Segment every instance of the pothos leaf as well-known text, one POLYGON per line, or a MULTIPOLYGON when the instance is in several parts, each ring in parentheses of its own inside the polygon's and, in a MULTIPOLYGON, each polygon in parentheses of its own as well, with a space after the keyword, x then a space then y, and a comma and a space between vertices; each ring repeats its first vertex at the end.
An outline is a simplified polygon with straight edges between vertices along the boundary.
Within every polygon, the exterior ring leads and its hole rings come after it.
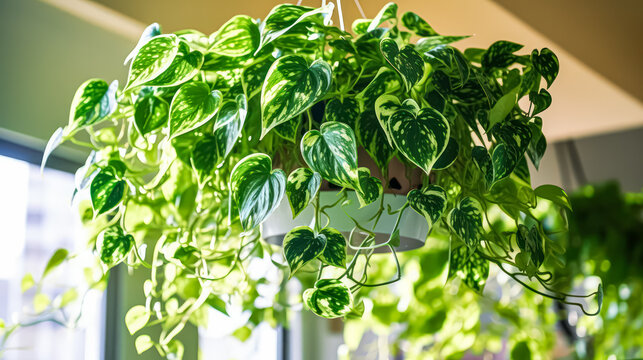
POLYGON ((487 150, 482 146, 475 146, 472 150, 472 158, 474 162, 479 169, 483 173, 485 182, 487 187, 491 187, 494 181, 494 173, 492 160, 487 150))
POLYGON ((312 229, 305 226, 301 226, 293 229, 284 237, 283 244, 284 257, 288 263, 290 270, 290 278, 302 267, 322 254, 326 246, 327 240, 326 236, 321 234, 315 235, 312 229))
POLYGON ((490 46, 484 53, 482 56, 481 63, 484 68, 490 70, 496 68, 505 68, 515 62, 517 57, 512 54, 524 47, 522 45, 507 41, 497 41, 490 46))
POLYGON ((453 230, 465 243, 469 248, 475 248, 478 244, 480 239, 480 235, 483 230, 482 215, 482 209, 480 203, 475 198, 469 197, 464 197, 451 211, 448 216, 447 220, 450 226, 453 230))
POLYGON ((385 67, 381 67, 373 79, 355 98, 364 101, 366 111, 367 110, 373 110, 373 107, 377 99, 382 95, 392 93, 400 89, 402 85, 399 77, 396 72, 385 67))
POLYGON ((173 138, 190 131, 208 122, 216 113, 219 109, 222 98, 222 93, 218 90, 211 91, 207 83, 199 82, 190 82, 185 84, 177 91, 172 100, 169 119, 170 135, 173 138))
POLYGON ((431 170, 433 165, 444 151, 448 143, 450 128, 448 121, 438 112, 431 108, 424 108, 415 115, 407 110, 398 110, 390 117, 388 125, 390 133, 396 148, 410 161, 418 166, 428 175, 431 170))
POLYGON ((218 31, 212 34, 210 51, 223 56, 236 57, 240 57, 252 54, 258 49, 260 41, 260 35, 258 26, 251 17, 244 15, 236 15, 218 29, 218 31))
POLYGON ((423 53, 438 45, 445 45, 465 39, 471 37, 470 35, 462 36, 451 36, 435 35, 433 36, 425 37, 418 40, 416 44, 416 49, 419 53, 423 53))
POLYGON ((409 192, 407 196, 408 201, 411 208, 421 215, 425 217, 429 226, 429 230, 440 219, 447 207, 447 196, 445 190, 435 184, 422 187, 421 189, 414 189, 409 192))
POLYGON ((171 65, 179 50, 179 38, 172 33, 167 35, 159 35, 151 39, 142 46, 139 50, 131 64, 128 77, 128 83, 125 89, 126 90, 139 86, 149 81, 153 80, 164 72, 171 65))
POLYGON ((389 2, 383 6, 383 7, 378 13, 374 19, 370 22, 366 31, 367 32, 373 31, 382 24, 387 21, 393 22, 394 27, 397 23, 397 15, 398 5, 392 2, 389 2))
POLYGON ((401 76, 405 85, 406 90, 408 91, 422 78, 424 71, 424 63, 421 56, 417 52, 412 45, 407 45, 400 50, 395 40, 388 38, 381 40, 380 47, 381 51, 384 57, 387 61, 401 76))
POLYGON ((235 101, 229 101, 223 104, 217 115, 214 127, 214 135, 217 145, 216 150, 216 154, 220 162, 227 158, 242 132, 247 114, 248 105, 246 97, 243 93, 236 96, 235 101))
POLYGON ((169 116, 169 104, 161 98, 150 93, 146 95, 138 97, 135 103, 134 110, 134 124, 141 135, 147 134, 167 123, 169 116))
POLYGON ((494 104, 489 113, 489 124, 487 130, 491 130, 495 125, 503 122, 511 112, 516 104, 518 100, 518 92, 520 89, 519 85, 504 95, 494 104))
POLYGON ((238 162, 231 172, 230 183, 231 199, 237 206, 241 223, 245 230, 250 230, 261 224, 274 210, 280 202, 285 190, 286 176, 282 169, 272 169, 272 160, 267 154, 256 153, 247 156, 238 162))
POLYGON ((565 191, 559 187, 554 185, 545 184, 538 187, 534 190, 535 195, 540 198, 546 199, 560 206, 568 209, 571 211, 572 209, 570 201, 565 191))
POLYGON ((300 114, 311 106, 329 90, 331 79, 331 67, 322 60, 315 60, 309 68, 304 58, 294 55, 287 55, 278 59, 271 65, 263 85, 261 97, 262 117, 262 138, 274 127, 300 114))
POLYGON ((528 229, 524 224, 519 224, 516 234, 516 241, 519 248, 528 255, 536 271, 544 261, 543 240, 535 225, 528 229))
POLYGON ((296 28, 297 25, 304 24, 324 26, 330 20, 334 7, 334 3, 330 2, 325 5, 316 9, 308 7, 286 4, 279 5, 272 9, 266 17, 262 27, 261 40, 261 44, 257 52, 263 47, 283 35, 296 28))
POLYGON ((316 195, 319 190, 321 183, 321 175, 308 168, 298 168, 289 174, 286 184, 286 193, 292 210, 293 218, 297 217, 316 195))
POLYGON ((46 165, 48 159, 51 155, 54 150, 62 143, 64 139, 63 134, 64 136, 64 129, 60 126, 52 135, 48 141, 44 151, 42 159, 40 168, 42 173, 46 165))
POLYGON ((557 57, 551 50, 547 48, 543 48, 539 53, 537 49, 534 49, 531 54, 531 59, 534 66, 536 70, 546 81, 548 89, 554 81, 558 74, 559 70, 559 62, 557 57))
POLYGON ((243 69, 241 78, 242 86, 246 95, 247 99, 251 99, 256 95, 261 92, 262 86, 268 72, 275 58, 270 57, 260 61, 256 62, 243 69))
POLYGON ((494 148, 491 156, 493 172, 493 183, 495 183, 502 179, 508 177, 515 168, 517 164, 516 155, 513 149, 503 143, 498 143, 494 148))
POLYGON ((318 316, 331 319, 344 316, 351 311, 353 299, 349 288, 339 280, 333 279, 321 279, 316 282, 314 288, 305 290, 303 294, 303 299, 305 306, 318 316))
POLYGON ((295 143, 297 139, 297 135, 299 134, 299 128, 302 122, 302 116, 301 114, 295 117, 294 117, 289 120, 274 127, 273 131, 280 137, 285 140, 295 143))
POLYGON ((370 110, 366 110, 360 114, 356 128, 357 137, 360 143, 378 167, 380 169, 388 169, 389 162, 395 154, 395 149, 388 143, 387 134, 381 126, 374 111, 370 110))
POLYGON ((71 107, 69 119, 69 123, 65 129, 65 136, 79 129, 81 129, 87 126, 93 125, 105 119, 115 111, 117 106, 116 97, 116 93, 118 89, 118 81, 114 81, 109 85, 104 80, 98 79, 90 79, 85 82, 79 87, 74 96, 71 107))
POLYGON ((532 134, 531 139, 529 146, 527 150, 528 155, 536 169, 539 169, 540 162, 544 155, 547 148, 547 142, 545 137, 542 132, 541 128, 542 124, 540 118, 537 117, 535 122, 528 124, 532 134))
POLYGON ((457 141, 452 137, 450 137, 447 145, 444 151, 440 156, 433 166, 433 170, 442 170, 447 168, 452 165, 455 161, 458 155, 459 151, 459 147, 457 141))
POLYGON ((141 85, 167 87, 180 85, 194 77, 199 71, 204 61, 204 57, 202 53, 198 51, 191 51, 188 45, 182 40, 179 44, 179 52, 177 53, 169 67, 160 74, 154 78, 141 84, 141 85))
POLYGON ((336 98, 327 102, 325 108, 324 118, 325 122, 336 121, 344 123, 350 126, 351 128, 355 128, 360 112, 360 108, 358 102, 351 98, 346 98, 342 99, 336 98))
POLYGON ((125 234, 120 226, 116 225, 113 225, 104 230, 98 235, 96 243, 96 248, 100 256, 101 261, 110 267, 117 265, 125 259, 135 244, 134 238, 129 234, 125 234))
POLYGON ((529 98, 532 103, 534 108, 531 114, 533 116, 545 110, 550 106, 552 102, 552 98, 548 91, 544 89, 540 89, 539 93, 533 92, 529 93, 529 98))
POLYGON ((456 275, 461 278, 464 283, 470 288, 479 293, 482 293, 489 273, 489 262, 480 256, 476 251, 472 251, 466 246, 460 246, 452 251, 450 260, 448 277, 450 278, 456 275))
POLYGON ((401 18, 402 22, 406 28, 412 31, 419 36, 438 36, 439 34, 423 19, 415 13, 411 12, 405 12, 401 18))
POLYGON ((61 264, 67 259, 69 253, 67 249, 60 248, 55 251, 48 261, 41 277, 41 280, 45 278, 47 275, 61 264))
POLYGON ((342 268, 346 268, 346 240, 341 232, 333 228, 326 227, 320 231, 320 235, 326 236, 326 245, 322 253, 319 257, 321 261, 329 265, 342 268))
POLYGON ((111 167, 106 167, 99 172, 93 179, 90 186, 90 194, 92 206, 94 210, 95 215, 99 215, 109 211, 118 205, 123 198, 126 187, 125 181, 117 179, 115 174, 116 170, 111 167))
POLYGON ((375 102, 375 113, 382 129, 386 135, 389 145, 393 146, 393 141, 389 132, 388 124, 390 116, 397 111, 401 109, 409 111, 415 115, 419 112, 420 108, 416 102, 412 99, 406 99, 402 104, 397 96, 386 94, 377 98, 375 102))
POLYGON ((190 158, 192 166, 196 171, 198 177, 201 182, 211 175, 219 160, 217 153, 218 143, 217 138, 213 135, 206 135, 195 144, 190 158))
POLYGON ((361 207, 365 206, 373 202, 379 198, 383 191, 383 187, 381 181, 376 177, 371 176, 369 168, 359 168, 358 173, 360 185, 356 191, 361 207))
POLYGON ((355 137, 353 131, 348 125, 337 122, 327 122, 322 124, 320 130, 312 130, 307 132, 303 137, 301 143, 301 152, 304 159, 310 168, 321 174, 322 177, 330 182, 340 186, 351 188, 359 188, 359 181, 357 169, 357 154, 355 137))
POLYGON ((138 42, 136 46, 125 59, 124 64, 126 64, 135 57, 141 47, 154 37, 161 34, 161 26, 157 23, 152 23, 146 27, 140 37, 138 42))

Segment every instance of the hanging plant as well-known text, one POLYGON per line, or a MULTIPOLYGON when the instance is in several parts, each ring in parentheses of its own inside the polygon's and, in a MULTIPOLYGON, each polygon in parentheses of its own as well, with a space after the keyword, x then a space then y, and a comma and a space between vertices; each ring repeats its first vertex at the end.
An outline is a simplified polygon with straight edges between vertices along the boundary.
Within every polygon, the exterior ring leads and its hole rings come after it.
POLYGON ((523 46, 507 41, 494 42, 488 49, 459 50, 450 44, 468 37, 441 35, 415 13, 407 12, 398 19, 396 3, 389 3, 372 19, 355 20, 350 33, 331 25, 332 2, 318 9, 286 4, 275 7, 262 22, 236 15, 210 36, 191 30, 164 35, 157 24, 148 27, 127 60, 130 74, 124 87, 93 78, 81 85, 74 98, 68 125, 57 130, 47 147, 43 161, 64 140, 92 148, 86 164, 78 171, 76 197, 86 196, 92 205, 84 219, 96 232, 91 244, 106 271, 122 262, 152 269, 143 287, 147 302, 131 309, 125 320, 132 334, 146 326, 161 326, 161 337, 156 341, 143 334, 136 341, 139 352, 154 346, 164 355, 179 347, 173 338, 189 320, 199 324, 199 315, 208 305, 225 313, 226 303, 236 298, 252 313, 248 329, 265 320, 282 319, 291 301, 280 292, 271 308, 257 308, 253 301, 260 296, 255 287, 267 280, 248 276, 246 269, 253 260, 268 259, 283 273, 282 288, 292 275, 312 284, 299 296, 309 310, 322 317, 359 317, 365 307, 359 296, 362 288, 389 284, 403 277, 396 252, 418 247, 437 230, 450 234, 449 278, 456 277, 476 292, 483 292, 491 262, 532 291, 570 304, 574 296, 552 289, 553 276, 546 268, 555 265, 563 248, 549 238, 532 212, 542 198, 568 209, 570 203, 562 189, 549 185, 532 189, 527 161, 538 167, 546 148, 540 115, 552 101, 547 90, 558 74, 558 58, 547 48, 520 55, 523 46), (375 252, 397 264, 397 273, 377 284, 368 280, 375 252), (495 228, 488 218, 500 210, 518 226, 514 233, 495 228), (89 134, 90 143, 76 138, 81 131, 89 134))

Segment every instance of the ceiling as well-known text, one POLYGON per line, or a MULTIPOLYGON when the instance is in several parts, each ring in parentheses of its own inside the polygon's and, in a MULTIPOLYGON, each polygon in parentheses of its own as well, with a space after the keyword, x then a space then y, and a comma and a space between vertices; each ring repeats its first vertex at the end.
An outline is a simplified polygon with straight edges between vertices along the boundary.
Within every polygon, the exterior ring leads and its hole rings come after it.
MULTIPOLYGON (((536 3, 532 1, 500 0, 398 0, 400 13, 411 10, 428 20, 439 33, 451 35, 475 35, 456 44, 459 48, 474 47, 487 47, 497 39, 510 40, 525 45, 525 50, 536 48, 549 47, 558 55, 561 66, 560 76, 550 90, 555 101, 545 114, 544 130, 550 140, 560 140, 573 137, 579 137, 643 126, 643 80, 640 63, 643 53, 643 42, 639 40, 643 34, 643 0, 623 0, 616 2, 596 0, 540 0, 536 3)), ((166 33, 190 27, 208 34, 216 30, 233 15, 243 14, 262 19, 280 0, 225 1, 212 0, 43 0, 61 7, 67 7, 69 12, 86 14, 91 12, 77 10, 81 4, 93 4, 101 10, 88 20, 107 28, 111 26, 101 13, 118 14, 138 25, 139 31, 130 31, 129 36, 134 44, 144 25, 157 21, 166 33)), ((362 17, 354 0, 334 1, 342 3, 344 22, 348 29, 354 19, 362 17)), ((388 0, 362 0, 361 5, 366 16, 372 18, 388 0)), ((302 5, 319 6, 321 1, 302 0, 302 5)), ((124 32, 122 25, 112 27, 113 31, 124 32)), ((336 10, 334 21, 339 24, 336 10)))

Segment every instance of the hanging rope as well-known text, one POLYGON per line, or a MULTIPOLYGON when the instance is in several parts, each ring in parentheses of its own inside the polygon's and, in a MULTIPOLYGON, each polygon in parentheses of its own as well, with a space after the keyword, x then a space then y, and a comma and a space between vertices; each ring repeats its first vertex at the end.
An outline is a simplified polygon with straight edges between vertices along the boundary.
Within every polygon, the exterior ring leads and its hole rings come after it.
POLYGON ((365 12, 364 11, 359 1, 360 0, 354 0, 355 4, 357 7, 362 17, 362 18, 366 18, 365 12))
POLYGON ((340 30, 343 31, 345 30, 344 26, 344 22, 343 18, 342 9, 341 0, 336 0, 337 2, 338 13, 340 26, 340 30))

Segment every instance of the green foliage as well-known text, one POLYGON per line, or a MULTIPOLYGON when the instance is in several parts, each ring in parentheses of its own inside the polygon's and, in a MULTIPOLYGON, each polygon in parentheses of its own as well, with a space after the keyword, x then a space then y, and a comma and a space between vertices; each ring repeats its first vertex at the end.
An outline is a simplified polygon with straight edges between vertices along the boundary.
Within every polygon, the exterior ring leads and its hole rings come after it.
MULTIPOLYGON (((353 35, 330 25, 333 2, 319 8, 279 4, 262 21, 236 15, 210 36, 191 30, 161 35, 158 25, 148 26, 132 54, 127 86, 120 91, 117 84, 94 79, 82 84, 73 100, 69 124, 52 135, 44 160, 63 141, 73 141, 94 150, 85 167, 79 170, 77 193, 89 192, 94 216, 84 216, 88 227, 95 229, 90 245, 107 268, 124 261, 131 267, 145 266, 152 270, 144 289, 147 303, 160 303, 160 311, 130 314, 128 325, 132 334, 143 326, 162 326, 162 336, 156 341, 141 335, 136 342, 139 353, 153 346, 164 356, 181 356, 183 348, 174 338, 188 320, 201 325, 206 305, 225 313, 226 303, 235 296, 252 315, 234 335, 245 340, 259 323, 283 321, 289 302, 278 295, 272 308, 255 308, 259 294, 255 287, 268 279, 251 279, 244 270, 253 259, 270 259, 280 270, 283 286, 293 274, 303 279, 317 267, 317 282, 302 294, 308 309, 323 317, 355 317, 365 312, 364 302, 352 300, 357 292, 405 278, 395 249, 401 241, 400 228, 407 206, 425 217, 431 229, 430 243, 435 234, 448 235, 453 244, 441 253, 438 272, 457 276, 474 291, 482 292, 493 264, 523 285, 520 275, 535 278, 548 291, 531 289, 549 297, 566 299, 538 269, 560 255, 533 212, 542 198, 567 208, 563 194, 552 188, 531 189, 527 157, 538 167, 546 147, 539 115, 552 102, 548 92, 540 87, 542 76, 549 87, 559 71, 556 57, 547 48, 528 55, 516 54, 523 46, 502 40, 485 49, 459 50, 449 44, 467 37, 441 35, 415 13, 405 13, 398 22, 397 5, 389 2, 373 20, 361 19, 353 23, 353 35), (294 217, 312 204, 315 213, 311 227, 296 227, 285 236, 281 259, 261 237, 261 224, 273 214, 286 193, 294 217), (350 205, 353 190, 362 211, 375 211, 368 226, 355 220, 349 237, 334 229, 326 209, 350 205), (383 207, 390 177, 418 173, 422 186, 409 192, 405 203, 397 209, 383 207), (386 242, 376 244, 373 230, 385 212, 398 218, 386 242), (374 252, 379 248, 390 250, 386 258, 396 270, 377 282, 374 252), (335 203, 321 205, 319 192, 331 186, 341 187, 335 203), (515 228, 506 229, 490 220, 490 215, 502 213, 515 228), (152 263, 143 260, 136 244, 146 244, 152 252, 152 263), (88 132, 92 142, 82 143, 73 137, 80 129, 88 132), (522 109, 520 100, 527 95, 534 105, 532 111, 522 109), (388 174, 393 161, 406 167, 400 174, 388 174), (519 233, 518 254, 511 244, 519 233), (413 44, 412 33, 423 38, 413 44)), ((425 328, 432 329, 459 321, 445 305, 430 316, 425 328)), ((474 323, 454 339, 455 353, 465 348, 475 329, 474 323)))

